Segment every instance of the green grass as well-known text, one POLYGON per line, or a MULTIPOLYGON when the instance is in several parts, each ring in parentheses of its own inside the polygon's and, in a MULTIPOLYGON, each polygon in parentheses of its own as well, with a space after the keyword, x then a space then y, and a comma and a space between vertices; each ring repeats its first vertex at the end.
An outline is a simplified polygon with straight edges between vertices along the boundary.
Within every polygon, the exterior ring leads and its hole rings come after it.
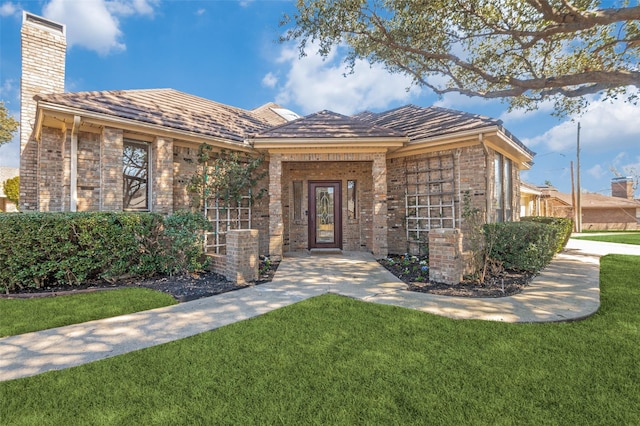
POLYGON ((615 234, 605 235, 583 236, 577 236, 572 238, 595 241, 617 243, 627 244, 640 245, 640 233, 631 233, 629 234, 615 234))
POLYGON ((0 299, 0 337, 19 334, 120 315, 171 305, 177 303, 173 297, 167 294, 143 288, 130 288, 124 289, 51 297, 24 299, 0 299))
POLYGON ((0 383, 0 408, 4 423, 14 425, 80 424, 105 425, 140 424, 386 424, 480 424, 531 425, 640 424, 640 283, 640 256, 607 256, 601 259, 601 309, 593 316, 580 322, 537 324, 510 324, 494 322, 454 320, 391 306, 371 304, 334 295, 324 295, 248 320, 175 342, 62 371, 0 383))

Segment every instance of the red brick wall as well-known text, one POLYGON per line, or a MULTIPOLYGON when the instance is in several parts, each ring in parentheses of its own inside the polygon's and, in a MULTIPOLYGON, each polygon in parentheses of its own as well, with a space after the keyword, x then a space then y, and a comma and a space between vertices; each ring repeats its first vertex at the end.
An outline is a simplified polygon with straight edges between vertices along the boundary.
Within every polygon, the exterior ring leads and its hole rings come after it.
POLYGON ((37 165, 33 165, 37 167, 38 183, 37 187, 38 199, 38 211, 62 211, 64 206, 63 199, 63 184, 64 176, 63 163, 63 158, 65 147, 65 136, 61 131, 53 129, 47 129, 47 131, 42 131, 41 140, 38 147, 37 165))
POLYGON ((78 211, 100 211, 100 146, 101 138, 99 134, 82 132, 79 132, 78 136, 77 185, 77 195, 78 199, 77 206, 78 211))
POLYGON ((462 250, 462 236, 459 230, 455 229, 434 229, 429 232, 429 277, 432 281, 450 284, 457 284, 462 281, 464 268, 465 264, 463 259, 462 250))
POLYGON ((151 158, 153 166, 151 172, 151 192, 152 202, 151 207, 152 211, 160 213, 169 214, 173 212, 174 169, 173 168, 173 139, 164 137, 156 137, 154 141, 151 145, 151 158))
MULTIPOLYGON (((486 212, 487 206, 487 158, 483 149, 479 144, 454 150, 447 150, 401 158, 387 159, 388 191, 387 207, 388 211, 388 235, 389 253, 400 254, 408 252, 417 252, 418 246, 410 245, 407 240, 405 219, 406 215, 405 201, 406 173, 407 163, 418 161, 433 157, 453 155, 454 167, 454 182, 456 226, 461 226, 462 204, 462 197, 465 191, 469 191, 471 198, 471 207, 486 212)), ((517 186, 514 180, 514 188, 517 186)), ((461 227, 464 231, 464 223, 461 227)))
POLYGON ((187 190, 190 179, 195 173, 197 169, 197 156, 198 148, 177 145, 174 141, 173 150, 173 211, 188 210, 191 206, 191 197, 187 190))
POLYGON ((582 208, 582 220, 583 230, 636 230, 640 229, 640 225, 636 217, 636 208, 630 208, 586 209, 582 208))

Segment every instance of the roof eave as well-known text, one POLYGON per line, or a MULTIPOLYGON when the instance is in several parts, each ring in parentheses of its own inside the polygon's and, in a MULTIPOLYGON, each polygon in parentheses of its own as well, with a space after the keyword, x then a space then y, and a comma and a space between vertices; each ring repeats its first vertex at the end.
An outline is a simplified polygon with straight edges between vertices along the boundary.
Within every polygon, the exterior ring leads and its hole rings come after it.
POLYGON ((108 126, 133 131, 139 131, 143 130, 154 135, 160 135, 182 140, 199 143, 207 142, 228 149, 244 151, 252 151, 251 146, 245 141, 234 141, 201 133, 182 130, 151 123, 147 123, 136 120, 119 117, 111 115, 48 102, 38 101, 37 114, 35 131, 37 136, 39 137, 46 112, 60 113, 72 117, 77 115, 82 117, 83 122, 94 124, 101 126, 108 126))
POLYGON ((298 148, 303 149, 316 148, 318 149, 351 147, 356 148, 384 148, 388 150, 393 150, 401 148, 408 142, 408 138, 404 137, 400 138, 396 137, 359 137, 355 138, 335 137, 329 137, 327 138, 253 138, 249 140, 255 149, 285 149, 298 148))
POLYGON ((481 143, 482 141, 489 142, 492 147, 498 151, 518 161, 522 169, 530 169, 532 165, 533 154, 524 148, 507 134, 501 126, 493 125, 475 129, 439 135, 431 137, 416 139, 409 142, 402 148, 397 150, 393 156, 403 156, 412 155, 427 150, 431 151, 442 150, 481 143))

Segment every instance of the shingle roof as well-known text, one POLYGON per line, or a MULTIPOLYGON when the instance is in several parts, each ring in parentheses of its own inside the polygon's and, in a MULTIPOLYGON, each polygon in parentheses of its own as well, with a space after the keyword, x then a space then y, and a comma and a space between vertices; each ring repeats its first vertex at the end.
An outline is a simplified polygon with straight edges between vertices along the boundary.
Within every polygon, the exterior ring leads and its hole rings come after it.
MULTIPOLYGON (((627 199, 619 197, 615 197, 594 193, 581 193, 581 208, 640 208, 640 201, 627 199)), ((548 196, 554 197, 562 201, 568 205, 572 205, 572 199, 570 194, 568 194, 556 191, 550 191, 548 196)))
POLYGON ((365 121, 333 112, 324 110, 287 123, 264 131, 253 136, 254 139, 271 138, 389 138, 402 138, 407 137, 405 133, 400 131, 375 125, 365 121))
POLYGON ((258 132, 283 122, 272 116, 267 116, 258 110, 258 114, 249 111, 215 102, 171 89, 148 89, 146 90, 134 90, 64 93, 36 96, 37 100, 141 122, 159 125, 174 129, 198 133, 203 135, 228 139, 239 142, 243 142, 247 134, 258 132))
POLYGON ((392 110, 380 113, 374 113, 366 111, 355 115, 352 117, 378 125, 397 130, 406 133, 412 141, 430 138, 452 133, 474 130, 493 126, 497 126, 519 146, 531 155, 535 154, 521 142, 503 128, 501 120, 479 115, 438 107, 421 107, 414 105, 407 105, 392 110))
POLYGON ((491 126, 500 126, 503 122, 488 117, 436 107, 429 107, 425 108, 412 105, 407 105, 392 110, 380 113, 365 112, 355 115, 354 117, 374 124, 405 132, 413 140, 422 139, 437 136, 448 133, 476 129, 491 126))
POLYGON ((501 127, 502 122, 496 119, 437 107, 424 108, 413 105, 409 105, 381 113, 364 112, 350 117, 329 111, 323 111, 289 122, 273 110, 280 107, 276 104, 269 103, 250 111, 226 105, 171 89, 146 89, 142 90, 130 90, 62 93, 36 96, 38 101, 69 107, 123 119, 164 126, 168 128, 200 134, 204 136, 217 137, 240 143, 251 137, 255 139, 272 138, 404 138, 419 140, 459 132, 479 129, 491 126, 499 126, 514 142, 533 155, 530 150, 501 127))

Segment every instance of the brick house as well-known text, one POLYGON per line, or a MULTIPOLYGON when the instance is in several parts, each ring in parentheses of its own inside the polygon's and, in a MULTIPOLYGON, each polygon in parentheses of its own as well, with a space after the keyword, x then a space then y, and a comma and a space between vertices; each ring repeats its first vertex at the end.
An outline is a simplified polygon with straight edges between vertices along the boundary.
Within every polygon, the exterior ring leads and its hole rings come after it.
MULTIPOLYGON (((612 196, 586 192, 581 194, 582 230, 640 230, 640 200, 633 198, 633 178, 622 177, 611 179, 612 196)), ((574 204, 571 194, 563 193, 552 187, 541 187, 540 203, 541 209, 541 214, 545 216, 575 218, 574 204)))
POLYGON ((10 179, 14 178, 19 176, 19 169, 14 167, 10 167, 0 166, 0 212, 17 212, 17 207, 14 202, 9 200, 4 192, 4 187, 3 183, 10 179))
POLYGON ((417 252, 431 229, 464 229, 462 215, 465 199, 484 212, 487 221, 519 220, 520 170, 529 168, 534 154, 495 119, 442 108, 409 105, 381 113, 364 112, 350 117, 324 110, 301 118, 273 102, 249 111, 168 89, 64 93, 65 28, 61 25, 25 12, 22 33, 23 76, 22 95, 23 131, 21 135, 21 210, 26 211, 152 211, 166 214, 189 207, 188 181, 196 169, 196 154, 200 144, 207 143, 217 149, 265 155, 266 177, 258 185, 268 189, 268 194, 251 205, 251 228, 259 230, 259 252, 280 259, 285 252, 312 249, 336 249, 372 252, 378 258, 394 253, 417 252))

